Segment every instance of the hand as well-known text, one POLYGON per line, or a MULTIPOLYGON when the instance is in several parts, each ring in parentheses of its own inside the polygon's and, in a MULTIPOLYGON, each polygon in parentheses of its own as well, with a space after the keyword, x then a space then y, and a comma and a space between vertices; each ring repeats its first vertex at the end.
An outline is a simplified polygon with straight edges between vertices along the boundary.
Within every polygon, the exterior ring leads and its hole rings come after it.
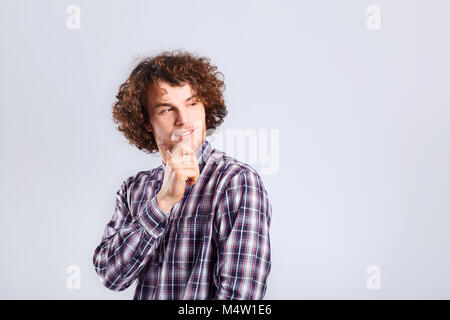
POLYGON ((185 191, 186 180, 191 187, 196 183, 200 174, 198 162, 196 158, 194 149, 190 146, 184 143, 180 142, 173 148, 172 152, 168 151, 168 158, 166 163, 162 187, 156 196, 158 204, 164 212, 169 212, 172 208, 182 197, 185 191))

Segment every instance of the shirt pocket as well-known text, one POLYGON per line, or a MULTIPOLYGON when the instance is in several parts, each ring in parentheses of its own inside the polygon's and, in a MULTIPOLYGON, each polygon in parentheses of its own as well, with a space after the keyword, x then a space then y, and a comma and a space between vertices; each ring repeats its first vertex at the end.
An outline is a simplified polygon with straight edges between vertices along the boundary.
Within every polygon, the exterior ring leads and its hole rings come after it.
POLYGON ((167 263, 170 265, 183 270, 191 270, 197 262, 201 259, 202 249, 205 243, 205 239, 208 235, 209 225, 212 221, 212 216, 208 215, 194 215, 192 216, 183 216, 176 218, 172 221, 172 229, 169 235, 169 247, 170 249, 167 256, 167 263))

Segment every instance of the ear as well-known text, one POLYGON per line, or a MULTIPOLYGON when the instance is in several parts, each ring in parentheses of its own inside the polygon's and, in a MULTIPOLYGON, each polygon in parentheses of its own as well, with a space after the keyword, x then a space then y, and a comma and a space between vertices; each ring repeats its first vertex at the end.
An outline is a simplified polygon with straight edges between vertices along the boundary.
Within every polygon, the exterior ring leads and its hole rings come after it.
POLYGON ((153 130, 153 129, 150 123, 145 123, 144 125, 145 129, 149 132, 152 132, 153 130))

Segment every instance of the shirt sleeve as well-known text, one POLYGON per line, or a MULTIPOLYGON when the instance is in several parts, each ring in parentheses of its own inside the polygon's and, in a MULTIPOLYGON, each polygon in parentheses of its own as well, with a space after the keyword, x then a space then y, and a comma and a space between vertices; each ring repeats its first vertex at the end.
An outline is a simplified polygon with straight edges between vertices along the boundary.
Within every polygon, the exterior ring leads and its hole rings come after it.
POLYGON ((141 205, 137 206, 136 212, 131 212, 130 208, 127 202, 127 196, 126 192, 127 181, 125 181, 117 192, 113 216, 107 225, 100 243, 95 250, 93 257, 93 263, 96 271, 105 286, 109 289, 116 291, 121 291, 129 287, 154 253, 160 242, 161 236, 167 224, 168 217, 158 205, 155 196, 148 200, 143 201, 141 205))
POLYGON ((271 260, 269 232, 272 208, 266 191, 258 174, 250 171, 245 170, 232 177, 219 204, 218 225, 218 256, 215 271, 214 281, 217 289, 215 299, 222 300, 239 299, 252 300, 263 299, 267 286, 266 282, 271 268, 271 260))

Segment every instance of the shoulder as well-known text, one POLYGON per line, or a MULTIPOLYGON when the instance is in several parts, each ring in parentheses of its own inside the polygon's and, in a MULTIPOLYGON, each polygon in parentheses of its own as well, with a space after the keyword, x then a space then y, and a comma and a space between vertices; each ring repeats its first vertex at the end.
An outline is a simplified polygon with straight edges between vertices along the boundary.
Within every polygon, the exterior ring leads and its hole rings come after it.
POLYGON ((231 156, 225 152, 214 148, 210 155, 210 159, 208 160, 214 168, 215 175, 220 177, 219 181, 225 187, 232 188, 238 184, 242 184, 246 183, 251 184, 262 184, 262 180, 260 175, 258 171, 249 164, 239 160, 231 156))
POLYGON ((137 173, 133 175, 129 176, 122 181, 121 190, 122 188, 124 192, 136 186, 137 185, 142 185, 153 184, 160 180, 161 180, 162 170, 162 166, 161 166, 145 171, 140 171, 137 173))
POLYGON ((215 149, 211 155, 216 162, 216 166, 215 170, 222 173, 222 177, 219 181, 220 186, 218 195, 220 212, 217 216, 217 223, 223 219, 229 219, 233 222, 241 212, 249 215, 263 212, 270 223, 272 209, 268 194, 258 171, 250 165, 231 156, 222 151, 215 149))

